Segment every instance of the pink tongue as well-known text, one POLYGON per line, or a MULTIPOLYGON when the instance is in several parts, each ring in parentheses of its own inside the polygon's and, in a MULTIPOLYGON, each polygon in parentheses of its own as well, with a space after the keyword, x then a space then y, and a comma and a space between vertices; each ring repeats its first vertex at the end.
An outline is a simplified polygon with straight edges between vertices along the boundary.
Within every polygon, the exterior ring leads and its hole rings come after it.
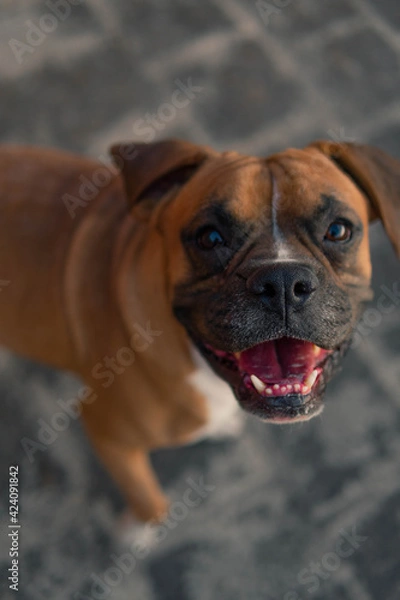
POLYGON ((289 378, 301 381, 311 373, 315 365, 315 357, 312 343, 288 338, 281 338, 281 339, 260 344, 241 353, 239 361, 239 367, 249 374, 253 374, 260 378, 263 382, 280 382, 289 378))

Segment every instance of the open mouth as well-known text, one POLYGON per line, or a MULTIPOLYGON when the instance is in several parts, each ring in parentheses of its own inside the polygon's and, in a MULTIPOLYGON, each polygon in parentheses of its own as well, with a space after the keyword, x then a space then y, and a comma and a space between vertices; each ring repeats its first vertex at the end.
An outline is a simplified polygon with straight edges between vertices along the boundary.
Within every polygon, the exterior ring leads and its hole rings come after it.
POLYGON ((224 352, 208 345, 204 346, 206 354, 215 367, 234 389, 239 401, 245 409, 264 419, 280 422, 309 419, 323 409, 320 397, 324 382, 324 371, 328 360, 335 351, 324 349, 311 342, 288 337, 283 337, 271 341, 267 341, 238 353, 224 352))

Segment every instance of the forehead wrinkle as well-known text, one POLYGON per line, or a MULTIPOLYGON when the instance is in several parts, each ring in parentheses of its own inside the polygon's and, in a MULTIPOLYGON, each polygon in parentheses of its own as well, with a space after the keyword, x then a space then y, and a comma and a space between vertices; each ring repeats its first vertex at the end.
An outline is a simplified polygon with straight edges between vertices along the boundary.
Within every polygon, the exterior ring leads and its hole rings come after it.
POLYGON ((210 197, 214 196, 218 196, 229 199, 229 202, 236 204, 235 199, 240 209, 241 203, 240 201, 242 192, 246 193, 244 182, 252 182, 255 178, 252 172, 250 177, 246 172, 247 169, 254 169, 261 166, 261 161, 256 157, 247 156, 243 155, 228 157, 222 155, 214 159, 212 159, 203 166, 188 185, 185 191, 190 190, 192 184, 197 186, 197 194, 199 198, 199 205, 207 203, 210 197))
POLYGON ((245 156, 228 160, 228 164, 222 164, 210 165, 210 170, 203 172, 204 180, 208 180, 204 190, 207 196, 219 196, 227 199, 227 204, 238 220, 249 221, 258 220, 262 214, 263 207, 270 204, 271 184, 270 174, 263 161, 258 158, 245 156))
MULTIPOLYGON (((217 161, 214 160, 212 165, 210 163, 210 167, 212 166, 212 170, 211 173, 214 178, 218 178, 225 175, 227 172, 240 170, 238 169, 248 166, 252 164, 259 164, 260 160, 255 157, 241 155, 232 157, 221 156, 217 161)), ((207 168, 207 165, 204 166, 207 168)))
POLYGON ((235 217, 229 209, 229 202, 227 198, 223 198, 212 193, 205 198, 205 203, 200 209, 192 218, 187 225, 189 228, 206 219, 215 218, 221 222, 225 221, 228 225, 233 226, 237 225, 235 217))

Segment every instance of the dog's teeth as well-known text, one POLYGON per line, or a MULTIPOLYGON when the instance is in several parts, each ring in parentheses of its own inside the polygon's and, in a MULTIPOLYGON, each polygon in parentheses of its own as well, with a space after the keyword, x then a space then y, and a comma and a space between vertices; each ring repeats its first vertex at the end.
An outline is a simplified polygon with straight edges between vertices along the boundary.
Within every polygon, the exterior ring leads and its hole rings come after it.
POLYGON ((294 389, 296 392, 300 392, 301 390, 301 386, 300 384, 296 384, 294 385, 294 389))
POLYGON ((252 383, 255 388, 260 394, 263 393, 266 387, 266 383, 265 385, 256 375, 250 375, 250 378, 252 383))
POLYGON ((282 394, 285 394, 287 390, 286 386, 282 386, 280 389, 282 394))
POLYGON ((313 352, 316 357, 318 357, 321 353, 322 349, 318 346, 314 344, 313 347, 313 352))
POLYGON ((301 390, 303 395, 305 395, 309 393, 310 389, 305 385, 303 385, 301 390))
POLYGON ((268 395, 272 395, 273 391, 272 388, 266 388, 266 392, 268 395))
POLYGON ((280 388, 279 384, 274 384, 273 389, 277 390, 281 389, 280 388))
POLYGON ((289 392, 293 390, 293 386, 289 384, 289 385, 286 386, 287 390, 288 392, 289 390, 289 392))
POLYGON ((305 382, 304 382, 307 387, 311 389, 315 383, 318 376, 318 372, 315 368, 307 378, 305 382))

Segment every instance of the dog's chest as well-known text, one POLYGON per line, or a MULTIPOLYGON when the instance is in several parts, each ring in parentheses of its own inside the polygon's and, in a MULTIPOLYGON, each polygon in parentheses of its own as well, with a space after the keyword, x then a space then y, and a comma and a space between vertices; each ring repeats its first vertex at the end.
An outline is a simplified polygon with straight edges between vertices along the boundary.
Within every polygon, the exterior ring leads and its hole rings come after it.
POLYGON ((207 425, 196 432, 194 441, 206 437, 228 437, 237 435, 241 429, 242 423, 242 413, 229 385, 215 373, 193 345, 191 351, 197 370, 190 377, 190 383, 203 395, 207 402, 209 418, 207 425))

